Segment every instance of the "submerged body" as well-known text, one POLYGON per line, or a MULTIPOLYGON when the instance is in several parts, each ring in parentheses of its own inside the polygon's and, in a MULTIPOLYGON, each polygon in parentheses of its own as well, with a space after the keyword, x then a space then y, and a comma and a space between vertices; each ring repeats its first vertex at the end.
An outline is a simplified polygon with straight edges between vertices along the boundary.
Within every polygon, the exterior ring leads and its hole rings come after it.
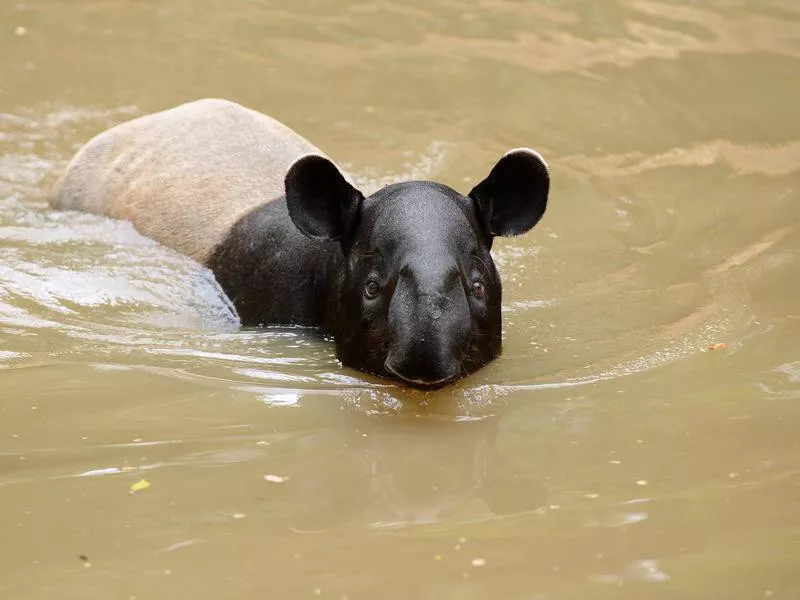
POLYGON ((508 152, 468 197, 432 181, 391 184, 366 199, 317 148, 287 127, 265 115, 223 100, 201 100, 127 122, 100 134, 79 151, 56 186, 52 202, 55 208, 82 210, 131 221, 138 231, 210 267, 246 324, 294 324, 318 326, 334 337, 338 357, 345 365, 422 387, 437 387, 473 371, 500 354, 502 334, 500 314, 501 284, 489 252, 494 235, 515 235, 533 228, 545 210, 549 186, 547 167, 539 155, 525 148, 508 152))

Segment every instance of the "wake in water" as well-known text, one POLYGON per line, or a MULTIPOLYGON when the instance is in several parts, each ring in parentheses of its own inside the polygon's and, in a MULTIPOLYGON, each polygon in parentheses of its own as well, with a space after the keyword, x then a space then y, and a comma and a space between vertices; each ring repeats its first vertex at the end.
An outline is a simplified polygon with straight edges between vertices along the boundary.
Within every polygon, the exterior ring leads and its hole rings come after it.
POLYGON ((99 130, 136 115, 137 111, 130 106, 104 112, 61 107, 43 114, 35 114, 31 111, 16 115, 0 114, 0 124, 5 133, 1 141, 5 149, 0 167, 0 322, 19 326, 42 326, 59 324, 63 319, 84 315, 89 322, 100 325, 127 323, 140 323, 163 327, 217 329, 227 330, 238 325, 235 311, 208 270, 138 234, 130 224, 87 214, 54 212, 46 206, 46 195, 76 146, 76 128, 99 130))

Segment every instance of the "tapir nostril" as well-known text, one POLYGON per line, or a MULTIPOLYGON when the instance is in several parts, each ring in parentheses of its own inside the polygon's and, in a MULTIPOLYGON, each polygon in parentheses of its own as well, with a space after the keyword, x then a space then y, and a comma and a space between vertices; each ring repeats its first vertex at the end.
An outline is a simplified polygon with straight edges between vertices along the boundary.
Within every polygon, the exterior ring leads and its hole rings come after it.
POLYGON ((402 369, 393 364, 391 355, 385 360, 384 367, 387 372, 403 382, 416 387, 431 388, 440 387, 457 379, 459 374, 457 370, 444 376, 427 376, 424 374, 416 374, 404 373, 402 369))

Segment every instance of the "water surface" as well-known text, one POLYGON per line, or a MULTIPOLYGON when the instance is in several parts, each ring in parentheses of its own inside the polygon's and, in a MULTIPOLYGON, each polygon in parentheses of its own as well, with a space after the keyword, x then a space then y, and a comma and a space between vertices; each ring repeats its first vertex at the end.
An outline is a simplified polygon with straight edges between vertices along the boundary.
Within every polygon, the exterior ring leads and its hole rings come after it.
POLYGON ((575 1, 436 0, 403 2, 147 1, 135 2, 7 2, 0 6, 0 592, 2 598, 365 598, 485 599, 800 598, 800 28, 800 9, 793 0, 575 1), (232 99, 281 119, 329 153, 366 189, 405 178, 436 179, 467 193, 509 147, 532 146, 546 156, 553 172, 549 213, 530 235, 496 241, 494 253, 504 281, 504 354, 487 368, 438 393, 410 392, 339 366, 328 342, 301 328, 243 329, 210 272, 138 234, 127 223, 47 209, 46 194, 74 151, 99 131, 133 117, 206 95, 232 99), (131 495, 129 487, 144 478, 151 487, 131 495))

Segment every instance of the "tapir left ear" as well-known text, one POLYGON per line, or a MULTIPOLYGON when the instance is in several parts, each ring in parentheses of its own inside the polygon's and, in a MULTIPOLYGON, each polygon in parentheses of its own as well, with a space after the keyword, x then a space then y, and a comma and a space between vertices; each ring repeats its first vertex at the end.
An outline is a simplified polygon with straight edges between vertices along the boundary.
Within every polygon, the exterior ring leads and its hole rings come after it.
POLYGON ((316 155, 307 155, 297 160, 289 169, 285 178, 285 186, 287 205, 290 218, 298 229, 305 235, 315 239, 344 241, 351 235, 356 223, 364 195, 347 182, 337 167, 329 159, 316 155))
POLYGON ((491 237, 496 236, 513 236, 528 232, 540 219, 546 210, 549 188, 549 175, 547 165, 543 158, 536 152, 527 148, 519 148, 507 152, 497 163, 486 178, 468 194, 474 201, 486 234, 491 237))

